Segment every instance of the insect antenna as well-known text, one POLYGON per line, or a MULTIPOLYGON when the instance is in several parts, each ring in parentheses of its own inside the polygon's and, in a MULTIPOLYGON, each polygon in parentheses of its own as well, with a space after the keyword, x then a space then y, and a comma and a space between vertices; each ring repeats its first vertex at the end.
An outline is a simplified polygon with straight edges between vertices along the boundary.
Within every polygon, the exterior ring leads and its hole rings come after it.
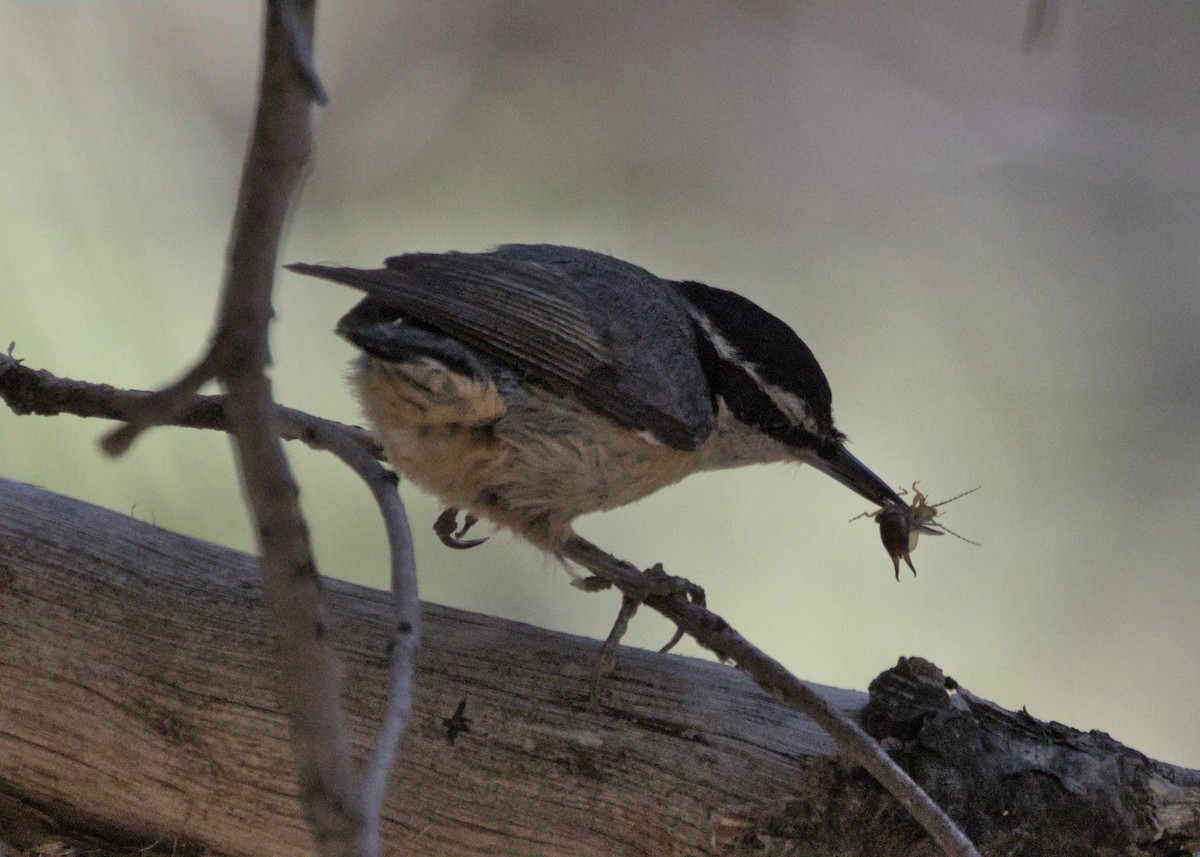
POLYGON ((939 522, 933 522, 932 525, 969 544, 976 546, 981 546, 981 544, 960 535, 939 522))
POLYGON ((936 507, 940 507, 953 501, 961 498, 977 491, 982 487, 982 485, 978 485, 973 488, 952 497, 946 500, 935 503, 927 504, 936 507))

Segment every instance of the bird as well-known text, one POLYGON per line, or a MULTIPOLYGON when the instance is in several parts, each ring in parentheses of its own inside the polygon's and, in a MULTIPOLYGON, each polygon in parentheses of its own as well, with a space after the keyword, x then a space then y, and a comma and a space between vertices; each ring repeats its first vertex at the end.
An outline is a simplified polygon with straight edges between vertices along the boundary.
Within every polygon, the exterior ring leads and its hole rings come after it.
MULTIPOLYGON (((288 270, 352 287, 365 295, 338 323, 335 331, 361 351, 348 376, 372 431, 394 469, 447 506, 452 531, 458 510, 514 533, 553 555, 571 539, 576 517, 629 504, 698 472, 775 462, 807 463, 874 504, 908 514, 906 501, 846 449, 846 437, 833 423, 831 387, 814 354, 789 325, 740 294, 694 281, 664 279, 632 263, 596 251, 548 244, 506 244, 484 252, 409 253, 388 258, 378 270, 296 262, 288 270)), ((442 528, 443 540, 457 547, 477 544, 458 540, 442 528)))

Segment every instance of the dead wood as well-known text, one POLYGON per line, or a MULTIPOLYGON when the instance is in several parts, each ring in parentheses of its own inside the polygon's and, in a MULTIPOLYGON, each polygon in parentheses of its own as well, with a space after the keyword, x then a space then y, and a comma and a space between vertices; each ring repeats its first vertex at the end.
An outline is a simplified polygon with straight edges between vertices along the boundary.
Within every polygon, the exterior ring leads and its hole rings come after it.
MULTIPOLYGON (((27 851, 58 841, 85 853, 300 855, 312 845, 298 808, 286 722, 274 697, 272 639, 265 628, 259 579, 253 558, 32 487, 0 480, 0 842, 27 851)), ((677 656, 625 650, 596 707, 589 704, 589 683, 598 642, 426 604, 425 631, 406 758, 384 811, 384 851, 429 855, 934 854, 910 819, 868 776, 833 759, 833 743, 809 721, 773 701, 731 667, 677 656)), ((1154 762, 1098 733, 1080 733, 991 705, 941 677, 933 666, 913 658, 876 680, 864 723, 964 827, 985 854, 1183 854, 1200 844, 1200 773, 1154 762)), ((363 756, 384 701, 391 608, 388 594, 334 581, 328 585, 331 628, 348 670, 344 685, 357 751, 363 756)), ((844 711, 863 713, 866 694, 822 688, 844 711)))

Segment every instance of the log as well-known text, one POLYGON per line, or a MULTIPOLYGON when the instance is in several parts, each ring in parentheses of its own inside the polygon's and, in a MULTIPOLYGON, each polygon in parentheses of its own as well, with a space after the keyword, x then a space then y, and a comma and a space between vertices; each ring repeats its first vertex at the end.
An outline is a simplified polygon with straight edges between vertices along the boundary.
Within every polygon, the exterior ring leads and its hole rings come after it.
MULTIPOLYGON (((104 852, 296 856, 313 851, 298 803, 286 722, 276 708, 273 641, 265 629, 255 558, 26 485, 0 480, 0 843, 32 854, 52 843, 104 852)), ((385 851, 423 855, 933 854, 919 830, 868 777, 837 762, 832 742, 805 718, 774 702, 734 668, 696 659, 625 649, 596 706, 588 698, 598 642, 427 603, 414 713, 384 815, 385 851)), ((1154 762, 1099 733, 1084 734, 999 708, 966 692, 924 661, 908 658, 876 681, 871 694, 821 688, 840 707, 863 719, 989 854, 1177 854, 1200 845, 1200 773, 1154 762)), ((345 670, 344 694, 361 758, 383 704, 389 612, 387 594, 329 579, 325 589, 345 670)))

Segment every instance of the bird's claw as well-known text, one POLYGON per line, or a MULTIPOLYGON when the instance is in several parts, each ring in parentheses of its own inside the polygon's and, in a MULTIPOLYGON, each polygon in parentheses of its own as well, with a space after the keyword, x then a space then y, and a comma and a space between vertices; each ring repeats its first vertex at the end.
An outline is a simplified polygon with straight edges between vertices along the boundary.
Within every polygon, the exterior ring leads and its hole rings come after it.
MULTIPOLYGON (((598 700, 601 680, 615 668, 616 652, 632 618, 640 604, 650 597, 668 597, 680 595, 701 606, 706 605, 706 596, 703 588, 682 577, 667 574, 660 563, 642 572, 638 591, 623 594, 621 608, 610 633, 602 646, 593 673, 591 684, 591 699, 594 705, 598 700)), ((611 586, 610 582, 599 577, 593 576, 576 581, 574 585, 586 591, 600 591, 611 586)), ((683 628, 678 628, 669 641, 659 651, 663 653, 669 652, 684 636, 683 628)))
MULTIPOLYGON (((702 587, 682 577, 668 575, 659 563, 643 573, 649 585, 654 590, 648 594, 663 595, 682 595, 692 602, 701 606, 706 606, 706 593, 702 587)), ((664 646, 660 648, 659 653, 666 653, 672 650, 684 636, 684 631, 681 627, 677 627, 676 631, 664 646)))
POLYGON ((592 575, 585 577, 576 577, 571 580, 571 585, 585 592, 597 592, 604 591, 612 587, 612 582, 596 575, 592 575))
POLYGON ((682 595, 692 602, 702 606, 706 606, 706 595, 703 588, 682 577, 667 574, 660 563, 646 570, 641 574, 645 589, 641 596, 642 601, 651 596, 667 597, 675 595, 682 595))
MULTIPOLYGON (((628 594, 640 603, 651 597, 668 597, 681 594, 697 605, 706 606, 706 595, 703 588, 682 577, 667 575, 661 564, 657 564, 642 572, 637 590, 628 594)), ((609 589, 613 585, 610 580, 593 575, 571 581, 572 585, 587 592, 597 592, 609 589)))
POLYGON ((456 549, 467 549, 475 547, 485 542, 488 538, 462 539, 468 530, 479 521, 477 517, 469 513, 465 515, 461 529, 458 525, 459 508, 449 507, 444 510, 435 521, 433 528, 444 545, 456 549))

